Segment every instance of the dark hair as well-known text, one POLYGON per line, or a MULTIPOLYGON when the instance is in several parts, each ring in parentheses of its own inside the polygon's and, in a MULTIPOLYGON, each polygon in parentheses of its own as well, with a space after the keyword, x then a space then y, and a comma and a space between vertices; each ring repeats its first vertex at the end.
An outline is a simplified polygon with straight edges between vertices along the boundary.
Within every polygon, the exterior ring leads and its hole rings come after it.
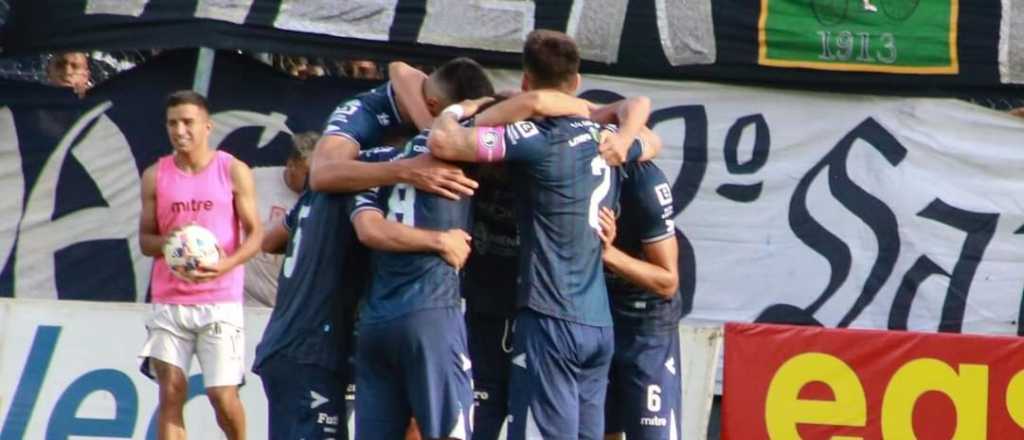
POLYGON ((307 161, 311 155, 320 137, 319 133, 312 131, 303 132, 294 134, 292 138, 292 148, 288 158, 289 161, 307 161))
POLYGON ((448 100, 454 103, 469 99, 474 99, 494 94, 494 88, 488 76, 481 65, 472 59, 464 57, 459 57, 447 62, 436 69, 431 76, 435 78, 448 100))
POLYGON ((165 109, 169 109, 176 106, 189 104, 194 105, 200 108, 209 115, 209 107, 207 99, 200 94, 192 90, 180 90, 172 93, 166 99, 165 109))
POLYGON ((540 29, 532 31, 528 36, 523 51, 523 67, 530 75, 536 86, 544 88, 551 87, 558 87, 570 81, 574 75, 578 74, 580 65, 580 55, 576 43, 567 35, 561 32, 551 30, 540 29))

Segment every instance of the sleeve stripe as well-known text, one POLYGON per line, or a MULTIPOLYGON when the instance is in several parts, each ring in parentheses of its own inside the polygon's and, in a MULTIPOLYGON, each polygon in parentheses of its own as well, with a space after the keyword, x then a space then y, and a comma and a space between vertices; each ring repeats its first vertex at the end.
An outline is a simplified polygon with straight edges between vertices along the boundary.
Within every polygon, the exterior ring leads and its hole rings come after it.
POLYGON ((328 131, 323 132, 323 136, 337 136, 344 137, 353 141, 360 150, 362 149, 361 143, 350 134, 342 131, 328 131))
POLYGON ((379 212, 383 215, 383 211, 378 207, 374 206, 369 206, 366 205, 362 206, 356 207, 350 215, 350 220, 354 220, 357 214, 361 212, 370 210, 379 212))
POLYGON ((392 110, 396 118, 399 125, 403 124, 401 113, 398 108, 394 94, 392 85, 390 80, 387 85, 387 95, 392 110))
POLYGON ((674 230, 665 233, 661 235, 651 238, 642 239, 641 242, 644 244, 649 244, 662 241, 675 236, 674 230))

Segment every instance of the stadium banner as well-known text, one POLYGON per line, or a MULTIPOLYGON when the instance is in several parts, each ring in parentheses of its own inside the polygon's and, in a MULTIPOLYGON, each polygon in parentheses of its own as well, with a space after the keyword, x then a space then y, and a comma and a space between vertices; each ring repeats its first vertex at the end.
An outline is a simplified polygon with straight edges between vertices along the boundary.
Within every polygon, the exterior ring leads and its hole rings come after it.
POLYGON ((400 60, 432 64, 460 55, 471 56, 493 68, 518 68, 523 38, 534 29, 564 30, 579 43, 586 73, 649 78, 778 83, 850 92, 899 93, 951 96, 988 87, 995 93, 1020 97, 1024 91, 1003 85, 1000 68, 1020 69, 1019 57, 1012 58, 1007 67, 1000 64, 999 47, 1021 39, 1000 33, 1000 16, 1005 20, 1010 0, 868 0, 775 0, 732 2, 705 0, 578 0, 564 1, 506 0, 196 0, 183 7, 177 0, 35 0, 12 2, 7 23, 0 27, 3 55, 32 55, 60 50, 116 51, 208 47, 227 50, 351 59, 400 60), (918 74, 933 74, 928 81, 920 81, 918 74))
POLYGON ((870 72, 926 74, 956 74, 959 70, 957 39, 959 0, 922 1, 918 0, 761 0, 762 7, 759 22, 759 63, 768 66, 809 68, 813 69, 870 72))
POLYGON ((576 0, 564 2, 536 2, 532 0, 471 1, 457 0, 300 0, 198 0, 193 8, 183 8, 173 0, 88 0, 72 3, 60 0, 41 0, 13 5, 4 50, 19 53, 63 46, 101 48, 132 46, 137 49, 198 46, 238 49, 267 50, 273 48, 290 48, 296 53, 329 50, 332 44, 344 53, 343 46, 373 57, 375 49, 406 50, 441 49, 446 57, 455 49, 475 50, 514 62, 529 32, 537 28, 559 29, 576 38, 584 59, 607 64, 619 62, 620 53, 630 59, 654 56, 672 66, 714 63, 716 55, 711 0, 658 0, 647 7, 630 11, 627 0, 576 0), (652 31, 638 38, 624 36, 625 24, 648 20, 652 31), (147 31, 141 35, 136 31, 142 25, 147 31))
POLYGON ((1012 0, 1001 0, 1002 8, 1000 28, 999 59, 999 68, 1000 78, 1003 83, 1024 84, 1024 5, 1012 0))
POLYGON ((1024 350, 1024 338, 839 329, 771 325, 727 324, 725 328, 725 364, 722 416, 723 439, 784 438, 972 438, 1021 438, 1024 434, 1024 361, 1019 354, 1024 350))
MULTIPOLYGON (((0 438, 7 440, 36 439, 95 438, 156 439, 157 384, 139 372, 137 356, 146 339, 145 321, 151 306, 140 304, 118 304, 91 302, 0 299, 0 385, 0 438)), ((192 438, 223 438, 205 393, 197 361, 193 362, 189 377, 189 400, 185 407, 185 420, 192 438)), ((259 377, 247 372, 245 385, 239 390, 247 415, 247 430, 251 439, 266 439, 267 404, 259 377)), ((254 352, 270 314, 270 309, 247 308, 245 315, 246 360, 251 365, 254 352)))
MULTIPOLYGON (((589 99, 605 103, 620 96, 645 95, 653 98, 650 124, 666 143, 657 162, 673 184, 680 251, 680 290, 687 321, 717 324, 728 321, 818 324, 826 326, 1006 334, 1020 333, 1024 266, 1020 242, 1024 237, 1024 183, 1019 179, 1024 153, 1018 146, 1024 120, 956 100, 895 98, 586 75, 581 91, 589 99)), ((144 301, 151 262, 137 250, 138 174, 170 149, 163 123, 163 98, 167 92, 191 85, 191 54, 169 54, 100 85, 82 101, 66 90, 37 85, 0 83, 0 96, 10 97, 0 112, 0 182, 13 197, 0 197, 0 297, 144 301)), ((213 142, 253 166, 280 165, 288 154, 289 132, 319 130, 330 111, 341 101, 374 83, 320 79, 300 82, 245 57, 220 55, 215 66, 210 96, 215 127, 213 142)), ((499 70, 494 79, 506 87, 518 86, 518 73, 499 70)))

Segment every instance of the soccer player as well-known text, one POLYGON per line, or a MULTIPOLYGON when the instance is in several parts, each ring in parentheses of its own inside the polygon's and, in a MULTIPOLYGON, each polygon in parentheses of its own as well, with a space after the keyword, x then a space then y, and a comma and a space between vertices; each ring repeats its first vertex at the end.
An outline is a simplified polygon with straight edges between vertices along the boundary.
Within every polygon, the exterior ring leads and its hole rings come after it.
MULTIPOLYGON (((508 414, 508 389, 512 347, 512 320, 514 316, 520 239, 517 224, 519 195, 504 165, 478 167, 471 176, 481 184, 473 197, 472 251, 463 272, 462 292, 466 300, 466 320, 470 357, 473 367, 475 409, 473 440, 497 440, 508 414)), ((544 115, 590 115, 608 123, 622 121, 646 121, 650 106, 647 98, 632 98, 590 111, 592 105, 563 93, 542 90, 521 94, 497 104, 474 119, 490 125, 544 115), (499 121, 492 114, 504 119, 499 121)))
POLYGON ((171 93, 166 102, 166 127, 174 152, 145 170, 142 177, 142 212, 140 222, 140 246, 144 254, 154 257, 151 285, 153 311, 147 323, 148 337, 140 355, 142 372, 157 381, 159 388, 157 434, 159 439, 185 439, 183 408, 187 395, 187 376, 193 354, 199 359, 207 394, 215 411, 218 424, 229 439, 245 439, 245 415, 237 392, 244 374, 243 292, 243 263, 258 252, 263 233, 257 215, 252 174, 248 166, 224 152, 211 149, 208 142, 212 127, 206 99, 191 90, 171 93), (194 222, 210 230, 217 238, 223 256, 214 267, 200 267, 198 271, 173 273, 162 256, 162 249, 172 231, 194 222))
POLYGON ((468 91, 477 89, 482 81, 490 82, 479 63, 467 58, 456 58, 439 67, 428 77, 422 79, 422 73, 399 65, 392 69, 392 81, 343 103, 332 114, 311 159, 310 186, 315 191, 338 192, 362 191, 368 188, 404 183, 421 190, 455 199, 472 195, 477 183, 467 177, 459 167, 436 160, 430 155, 421 155, 400 161, 372 163, 357 160, 357 151, 379 146, 381 138, 390 129, 401 127, 413 129, 411 114, 427 114, 416 118, 417 127, 413 131, 429 126, 431 117, 447 105, 474 97, 468 91))
MULTIPOLYGON (((510 390, 509 439, 601 439, 605 417, 603 408, 613 344, 612 323, 602 269, 598 209, 617 197, 619 173, 598 154, 602 125, 579 117, 552 118, 497 127, 464 128, 455 121, 476 108, 463 104, 445 110, 435 121, 428 141, 432 154, 447 160, 470 162, 508 161, 520 195, 520 241, 519 280, 510 390)), ((524 90, 549 89, 572 95, 579 85, 579 53, 573 41, 563 33, 541 30, 530 33, 524 48, 524 90)), ((630 159, 634 160, 643 152, 643 143, 660 144, 659 138, 648 130, 630 124, 620 136, 629 140, 630 159)))
POLYGON ((608 394, 606 402, 606 431, 608 439, 621 438, 616 434, 623 433, 630 440, 667 440, 679 438, 681 415, 680 347, 678 327, 682 309, 678 294, 678 252, 674 226, 671 187, 661 170, 652 161, 624 165, 625 177, 620 195, 620 214, 617 220, 611 210, 603 208, 600 216, 603 231, 605 274, 612 307, 615 332, 615 350, 610 371, 608 394))
MULTIPOLYGON (((280 252, 287 244, 287 254, 280 274, 278 301, 256 352, 253 370, 262 378, 269 405, 269 439, 349 439, 345 419, 345 393, 350 373, 348 366, 349 341, 357 298, 363 294, 369 280, 368 253, 358 242, 349 219, 354 195, 325 193, 306 190, 283 222, 269 231, 262 244, 266 252, 280 252)), ((361 160, 376 161, 383 150, 373 149, 360 152, 361 160)))
MULTIPOLYGON (((388 440, 404 439, 406 423, 414 415, 422 437, 429 439, 469 439, 471 428, 470 410, 472 406, 471 363, 467 355, 465 328, 462 315, 458 273, 470 251, 468 234, 470 209, 469 199, 453 200, 417 190, 405 183, 365 192, 359 195, 353 215, 353 223, 360 240, 373 250, 373 275, 369 296, 360 311, 357 355, 356 438, 388 440), (411 236, 409 230, 420 232, 421 238, 411 236)), ((425 147, 426 135, 412 139, 400 156, 395 149, 395 159, 429 153, 425 147)))

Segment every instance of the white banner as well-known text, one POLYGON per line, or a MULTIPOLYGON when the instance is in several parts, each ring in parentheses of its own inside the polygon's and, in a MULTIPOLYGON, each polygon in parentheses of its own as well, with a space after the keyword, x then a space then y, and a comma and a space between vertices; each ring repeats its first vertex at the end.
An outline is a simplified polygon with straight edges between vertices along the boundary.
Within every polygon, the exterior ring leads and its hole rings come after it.
MULTIPOLYGON (((4 300, 0 301, 0 439, 126 438, 137 439, 155 439, 155 412, 158 400, 157 384, 139 372, 137 355, 146 339, 145 320, 149 312, 149 305, 137 304, 42 300, 4 300)), ((224 439, 215 421, 213 410, 204 394, 197 362, 193 362, 189 380, 189 400, 185 408, 185 422, 192 439, 224 439)), ((246 381, 240 392, 247 416, 248 439, 267 439, 267 404, 259 377, 247 372, 246 381)), ((246 309, 245 319, 247 364, 251 365, 254 351, 269 317, 270 309, 246 309)))
POLYGON ((652 97, 654 111, 650 122, 666 143, 657 162, 674 183, 678 227, 684 235, 681 283, 688 320, 717 322, 754 320, 817 323, 838 326, 1017 334, 1024 276, 1024 182, 1019 175, 1024 163, 1024 120, 956 100, 888 98, 701 84, 587 77, 583 89, 589 97, 608 96, 598 90, 652 97))

